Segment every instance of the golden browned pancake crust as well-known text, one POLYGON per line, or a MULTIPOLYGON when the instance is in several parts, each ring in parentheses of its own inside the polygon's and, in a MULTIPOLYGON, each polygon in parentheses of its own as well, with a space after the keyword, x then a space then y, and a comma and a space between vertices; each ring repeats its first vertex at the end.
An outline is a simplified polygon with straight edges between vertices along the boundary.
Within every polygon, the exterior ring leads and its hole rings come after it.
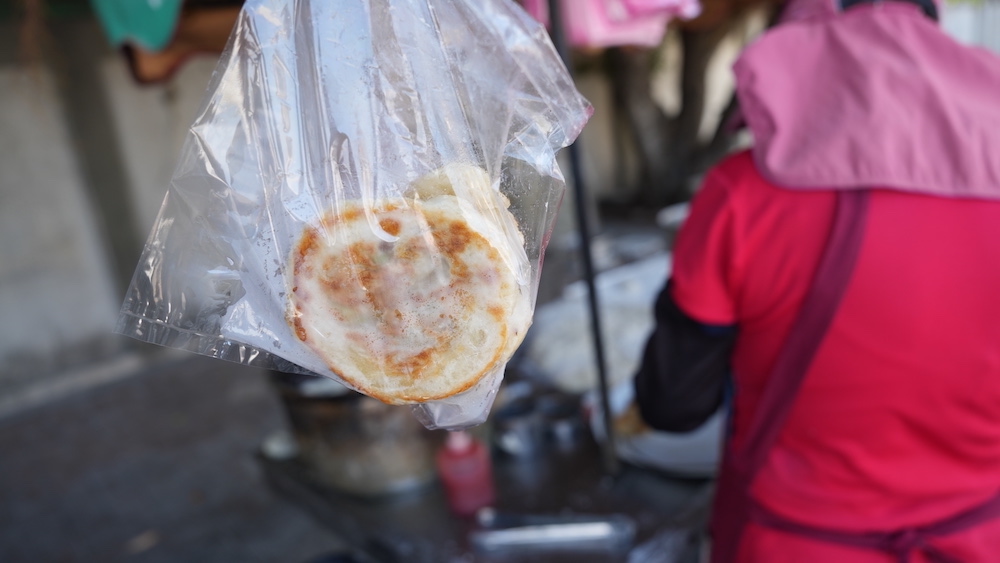
POLYGON ((530 321, 525 289, 519 285, 503 255, 507 242, 500 231, 474 208, 451 195, 440 195, 425 201, 401 199, 366 208, 359 203, 349 203, 305 229, 293 251, 289 321, 297 337, 315 351, 337 375, 358 391, 392 404, 423 402, 448 397, 466 390, 503 362, 523 336, 530 321))

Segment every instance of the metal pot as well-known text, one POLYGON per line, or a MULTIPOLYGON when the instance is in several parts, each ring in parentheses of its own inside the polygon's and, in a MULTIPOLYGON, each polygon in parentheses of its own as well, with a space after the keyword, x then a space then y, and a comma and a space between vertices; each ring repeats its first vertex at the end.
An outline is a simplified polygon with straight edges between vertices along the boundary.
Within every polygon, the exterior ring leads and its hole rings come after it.
POLYGON ((300 453, 300 458, 316 481, 339 491, 365 496, 377 496, 412 490, 430 483, 435 477, 433 434, 418 423, 409 409, 388 405, 338 385, 339 389, 326 384, 316 385, 315 376, 292 375, 275 372, 273 379, 286 410, 292 431, 300 453))

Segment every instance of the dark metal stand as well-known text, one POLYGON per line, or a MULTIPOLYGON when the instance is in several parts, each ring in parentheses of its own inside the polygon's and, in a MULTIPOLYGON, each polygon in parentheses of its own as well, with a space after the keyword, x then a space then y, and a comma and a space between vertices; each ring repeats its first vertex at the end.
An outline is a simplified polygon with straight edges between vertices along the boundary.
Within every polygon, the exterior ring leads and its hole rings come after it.
MULTIPOLYGON (((597 364, 601 405, 606 439, 602 444, 601 457, 606 472, 613 475, 619 471, 619 464, 616 452, 616 442, 609 399, 609 388, 598 296, 595 281, 595 272, 592 255, 590 226, 588 217, 586 192, 580 164, 579 141, 568 147, 568 151, 581 253, 585 280, 588 290, 589 305, 595 358, 597 364)), ((568 69, 572 68, 570 53, 562 26, 560 0, 548 0, 551 37, 556 48, 568 69)))

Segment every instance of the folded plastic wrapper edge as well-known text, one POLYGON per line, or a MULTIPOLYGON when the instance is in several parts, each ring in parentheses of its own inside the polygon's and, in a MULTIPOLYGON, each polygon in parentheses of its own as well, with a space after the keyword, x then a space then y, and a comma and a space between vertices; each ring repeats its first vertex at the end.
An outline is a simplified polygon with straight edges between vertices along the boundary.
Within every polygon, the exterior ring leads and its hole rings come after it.
MULTIPOLYGON (((252 366, 325 376, 347 384, 294 335, 286 319, 288 303, 288 256, 305 227, 349 201, 362 201, 367 211, 380 202, 398 198, 415 180, 455 162, 482 168, 510 208, 492 213, 511 245, 519 245, 515 268, 518 281, 527 288, 533 311, 542 258, 565 187, 555 153, 575 140, 593 111, 580 94, 543 28, 510 0, 249 0, 245 5, 182 148, 180 159, 124 301, 116 332, 141 340, 252 366)), ((429 428, 458 429, 485 421, 502 379, 506 357, 469 390, 447 398, 414 405, 416 417, 429 428)))

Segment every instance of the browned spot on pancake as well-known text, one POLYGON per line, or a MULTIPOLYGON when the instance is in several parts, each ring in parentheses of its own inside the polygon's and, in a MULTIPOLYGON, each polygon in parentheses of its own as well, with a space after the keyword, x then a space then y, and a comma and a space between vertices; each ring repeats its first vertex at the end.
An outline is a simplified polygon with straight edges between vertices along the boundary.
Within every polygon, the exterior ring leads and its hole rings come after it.
POLYGON ((337 217, 332 218, 329 222, 334 222, 338 220, 349 222, 356 220, 364 215, 364 208, 361 206, 351 206, 346 209, 337 217))
POLYGON ((387 358, 387 366, 390 370, 389 375, 399 378, 411 379, 412 380, 420 376, 432 361, 435 354, 435 349, 425 349, 415 355, 409 356, 402 358, 395 354, 391 355, 387 358))
POLYGON ((380 225, 385 232, 391 235, 396 236, 398 235, 401 229, 401 225, 396 219, 390 218, 386 218, 381 220, 380 221, 380 225))
POLYGON ((350 279, 345 279, 343 274, 344 270, 342 262, 332 258, 324 262, 324 271, 315 279, 324 290, 322 294, 337 302, 351 301, 350 296, 353 290, 350 279))
POLYGON ((371 268, 375 266, 373 259, 375 253, 377 249, 375 245, 371 243, 362 241, 351 244, 348 248, 348 255, 351 262, 357 266, 371 268))
POLYGON ((305 329, 302 324, 300 319, 296 317, 293 321, 293 324, 296 335, 301 341, 306 342, 307 340, 307 333, 305 329))
POLYGON ((467 285, 468 282, 471 276, 469 267, 464 261, 458 260, 450 260, 450 270, 452 277, 456 280, 449 285, 454 288, 456 284, 461 285, 467 285))
POLYGON ((374 261, 374 255, 376 248, 374 244, 366 242, 356 242, 348 247, 348 257, 353 267, 356 282, 360 285, 360 289, 367 293, 363 299, 372 304, 372 298, 369 292, 373 289, 373 285, 376 277, 377 267, 374 261))
POLYGON ((372 287, 375 277, 374 272, 370 269, 365 268, 357 272, 357 279, 363 290, 369 291, 372 287))
POLYGON ((477 235, 463 222, 457 221, 453 221, 448 224, 447 228, 437 229, 432 232, 436 244, 441 252, 453 256, 460 254, 472 240, 477 235))
POLYGON ((471 308, 475 303, 475 299, 473 295, 468 291, 464 289, 459 288, 455 288, 454 291, 455 300, 465 308, 471 308))
POLYGON ((399 259, 405 261, 413 261, 426 252, 426 246, 423 240, 416 238, 405 240, 407 241, 400 244, 396 244, 394 248, 395 256, 399 259))
POLYGON ((295 256, 293 269, 296 273, 301 269, 306 256, 318 248, 318 234, 316 230, 312 228, 306 228, 300 241, 295 256))
POLYGON ((492 305, 487 308, 488 313, 499 323, 503 323, 505 319, 504 310, 501 306, 496 305, 492 305))
POLYGON ((344 288, 343 284, 339 276, 333 275, 335 276, 324 276, 318 281, 329 291, 332 296, 339 296, 344 288))
POLYGON ((339 264, 338 265, 339 259, 335 256, 327 256, 322 263, 322 268, 324 272, 329 272, 334 271, 338 268, 339 264))

